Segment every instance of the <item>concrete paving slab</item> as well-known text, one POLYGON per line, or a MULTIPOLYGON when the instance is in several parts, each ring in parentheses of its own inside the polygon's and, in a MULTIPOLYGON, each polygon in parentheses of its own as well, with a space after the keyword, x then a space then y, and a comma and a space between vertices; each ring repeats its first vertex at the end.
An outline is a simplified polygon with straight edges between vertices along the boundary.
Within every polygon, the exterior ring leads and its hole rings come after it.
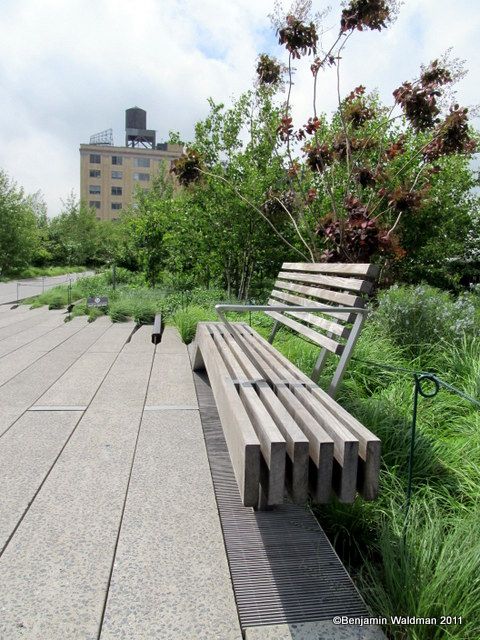
POLYGON ((78 412, 63 412, 27 413, 21 417, 15 429, 7 432, 1 442, 0 453, 0 553, 12 533, 26 511, 64 445, 83 414, 78 412))
POLYGON ((386 640, 385 636, 379 627, 375 625, 370 626, 352 625, 336 625, 329 621, 314 622, 256 627, 246 628, 245 640, 386 640))
POLYGON ((51 326, 48 334, 40 337, 39 339, 30 344, 25 345, 3 356, 0 360, 0 386, 17 375, 38 360, 47 353, 59 345, 82 328, 83 323, 77 323, 73 324, 63 325, 52 331, 51 326))
POLYGON ((198 407, 196 394, 189 359, 186 353, 167 353, 159 351, 157 346, 147 397, 146 405, 159 405, 166 404, 191 405, 198 407))
POLYGON ((157 346, 157 353, 176 353, 183 354, 187 352, 187 346, 183 343, 176 327, 168 326, 164 330, 161 342, 157 346))
POLYGON ((9 325, 17 323, 28 318, 37 317, 43 315, 48 311, 48 307, 43 307, 30 310, 28 306, 21 306, 14 309, 12 309, 7 313, 0 317, 0 328, 3 328, 9 325))
POLYGON ((64 316, 62 312, 56 310, 50 312, 46 318, 37 324, 7 338, 0 341, 0 358, 12 352, 21 347, 31 344, 37 339, 43 336, 57 328, 64 326, 64 316))
MULTIPOLYGON (((105 316, 106 317, 101 317, 91 323, 87 323, 84 330, 76 333, 67 341, 61 343, 57 348, 59 350, 67 350, 71 352, 83 353, 103 335, 112 325, 110 318, 105 316)), ((87 321, 82 318, 82 322, 86 322, 87 321)))
POLYGON ((86 352, 38 399, 34 405, 88 405, 95 394, 116 357, 115 352, 105 353, 86 352))
POLYGON ((58 347, 61 343, 70 338, 79 331, 84 329, 88 326, 86 317, 82 316, 73 319, 67 323, 62 322, 62 324, 50 332, 39 337, 27 346, 28 350, 35 352, 48 352, 58 347))
POLYGON ((7 338, 36 325, 37 324, 47 317, 48 310, 40 309, 36 309, 28 312, 20 318, 17 319, 0 328, 0 340, 7 338))
POLYGON ((151 341, 152 326, 144 325, 134 331, 129 342, 125 346, 124 351, 127 353, 154 353, 155 347, 151 341))
POLYGON ((132 322, 127 322, 125 323, 114 323, 108 328, 107 332, 100 337, 94 344, 89 347, 88 352, 113 352, 118 353, 122 348, 136 325, 132 322))
POLYGON ((223 541, 199 416, 198 412, 173 410, 144 413, 138 444, 101 635, 102 640, 125 638, 132 640, 150 640, 162 638, 173 640, 241 640, 241 635, 223 541), (191 476, 193 460, 195 468, 195 490, 186 479, 191 476))
POLYGON ((60 377, 81 355, 78 350, 83 346, 84 351, 106 330, 105 326, 93 323, 84 327, 78 332, 64 342, 58 347, 43 356, 26 369, 0 387, 0 405, 2 409, 0 416, 0 436, 60 377), (73 349, 68 348, 70 341, 74 341, 73 349))
POLYGON ((14 640, 18 638, 60 640, 95 639, 98 634, 138 430, 151 367, 151 356, 132 354, 117 360, 12 539, 1 558, 2 584, 0 591, 0 636, 14 640))

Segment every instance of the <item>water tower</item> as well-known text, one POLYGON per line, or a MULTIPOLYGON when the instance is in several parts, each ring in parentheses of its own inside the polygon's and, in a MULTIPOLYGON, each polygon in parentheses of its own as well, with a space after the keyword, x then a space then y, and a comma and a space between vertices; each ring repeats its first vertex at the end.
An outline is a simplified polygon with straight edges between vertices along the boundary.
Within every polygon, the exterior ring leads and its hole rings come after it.
POLYGON ((126 147, 154 149, 155 147, 156 134, 155 130, 148 130, 146 127, 146 119, 147 115, 146 111, 138 107, 134 107, 126 110, 125 115, 126 141, 126 147))

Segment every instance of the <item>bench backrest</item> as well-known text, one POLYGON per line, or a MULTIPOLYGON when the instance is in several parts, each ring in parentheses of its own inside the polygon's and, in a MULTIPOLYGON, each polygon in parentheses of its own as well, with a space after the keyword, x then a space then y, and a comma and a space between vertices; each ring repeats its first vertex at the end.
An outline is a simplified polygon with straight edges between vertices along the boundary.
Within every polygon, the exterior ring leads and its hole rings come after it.
POLYGON ((379 271, 378 266, 371 264, 312 263, 284 263, 276 281, 268 305, 283 306, 331 307, 332 313, 326 314, 294 311, 283 314, 275 311, 267 312, 276 322, 271 338, 272 342, 279 324, 285 325, 322 348, 312 377, 317 380, 325 363, 326 356, 330 352, 341 357, 329 390, 330 395, 334 395, 363 324, 363 315, 354 309, 365 308, 365 298, 372 290, 379 271), (352 307, 352 313, 335 312, 336 307, 352 307))

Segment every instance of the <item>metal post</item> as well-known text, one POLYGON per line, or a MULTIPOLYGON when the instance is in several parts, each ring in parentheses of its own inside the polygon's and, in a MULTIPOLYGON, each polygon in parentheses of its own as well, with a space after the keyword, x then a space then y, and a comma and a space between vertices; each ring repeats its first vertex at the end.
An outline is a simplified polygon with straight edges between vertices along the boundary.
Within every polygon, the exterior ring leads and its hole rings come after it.
POLYGON ((71 277, 69 277, 68 292, 68 311, 69 311, 68 315, 68 319, 71 320, 72 298, 72 281, 71 277))

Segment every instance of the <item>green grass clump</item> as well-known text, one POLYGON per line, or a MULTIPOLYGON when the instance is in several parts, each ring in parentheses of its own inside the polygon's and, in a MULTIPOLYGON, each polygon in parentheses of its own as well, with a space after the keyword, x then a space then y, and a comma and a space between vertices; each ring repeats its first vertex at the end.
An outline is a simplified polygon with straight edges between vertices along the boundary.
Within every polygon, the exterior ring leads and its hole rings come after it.
POLYGON ((172 321, 178 330, 182 339, 185 344, 189 344, 193 339, 195 335, 198 322, 214 320, 217 320, 215 313, 206 309, 203 307, 197 305, 195 306, 191 306, 184 310, 180 309, 173 316, 172 321))

